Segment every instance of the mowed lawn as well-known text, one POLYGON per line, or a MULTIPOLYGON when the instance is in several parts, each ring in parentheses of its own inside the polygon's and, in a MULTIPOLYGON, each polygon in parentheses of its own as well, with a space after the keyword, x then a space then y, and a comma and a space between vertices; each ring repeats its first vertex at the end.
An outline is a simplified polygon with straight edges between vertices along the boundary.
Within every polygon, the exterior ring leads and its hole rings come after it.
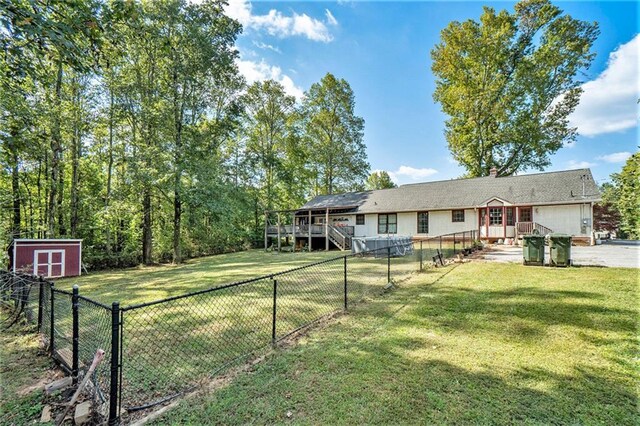
POLYGON ((326 251, 294 253, 265 252, 261 249, 241 252, 217 255, 188 260, 180 265, 166 264, 95 272, 75 278, 61 279, 56 282, 56 288, 70 290, 75 283, 80 286, 80 294, 106 304, 119 301, 122 306, 146 302, 183 294, 278 272, 315 262, 340 256, 342 253, 338 251, 326 251))
POLYGON ((268 424, 289 422, 301 424, 508 424, 638 424, 639 346, 638 342, 639 294, 638 269, 582 268, 555 269, 506 264, 475 262, 423 273, 392 291, 355 307, 325 327, 314 331, 291 348, 280 349, 224 387, 183 401, 155 423, 160 424, 268 424))

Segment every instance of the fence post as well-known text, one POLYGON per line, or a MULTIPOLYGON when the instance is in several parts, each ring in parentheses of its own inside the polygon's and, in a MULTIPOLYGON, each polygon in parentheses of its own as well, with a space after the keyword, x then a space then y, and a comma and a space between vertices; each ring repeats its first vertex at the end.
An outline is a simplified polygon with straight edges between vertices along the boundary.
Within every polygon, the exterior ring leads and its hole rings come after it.
POLYGON ((464 250, 466 248, 465 243, 465 232, 463 232, 462 241, 462 249, 464 250))
POLYGON ((44 281, 42 277, 38 277, 39 290, 38 297, 38 311, 37 328, 38 332, 42 332, 41 328, 42 326, 42 322, 44 298, 44 281))
POLYGON ((119 424, 118 400, 119 400, 118 390, 119 366, 119 356, 120 350, 119 346, 120 340, 120 307, 119 302, 113 302, 111 310, 112 315, 111 322, 111 352, 110 375, 109 409, 108 425, 115 425, 119 424))
POLYGON ((79 365, 79 326, 78 303, 78 299, 79 289, 78 285, 74 285, 72 293, 72 382, 75 386, 77 384, 79 365))
POLYGON ((54 299, 55 295, 54 288, 54 284, 52 281, 50 284, 50 300, 51 304, 50 309, 50 333, 49 350, 51 355, 53 355, 55 350, 55 338, 54 333, 55 329, 54 325, 55 317, 55 306, 54 299))
POLYGON ((387 267, 388 265, 387 276, 387 283, 391 283, 391 247, 387 247, 387 258, 388 262, 387 267))
POLYGON ((423 242, 421 239, 420 244, 420 267, 419 271, 421 272, 423 269, 423 242))
POLYGON ((277 304, 277 279, 273 279, 273 299, 272 322, 272 346, 274 346, 275 348, 276 342, 276 326, 277 304))
POLYGON ((347 257, 345 254, 344 259, 344 310, 346 311, 348 307, 347 285, 347 257))
POLYGON ((456 254, 456 235, 454 232, 453 237, 453 253, 455 257, 456 254))

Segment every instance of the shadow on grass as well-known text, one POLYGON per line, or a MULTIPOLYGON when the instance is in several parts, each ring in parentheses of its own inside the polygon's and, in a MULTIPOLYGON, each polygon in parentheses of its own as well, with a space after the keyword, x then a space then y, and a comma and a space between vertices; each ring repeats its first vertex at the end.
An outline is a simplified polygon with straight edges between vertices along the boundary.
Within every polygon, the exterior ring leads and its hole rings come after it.
POLYGON ((606 306, 600 303, 604 296, 600 294, 586 291, 541 289, 533 287, 521 287, 505 290, 499 290, 453 287, 434 287, 428 291, 429 301, 412 308, 409 316, 400 320, 400 325, 412 326, 416 317, 428 318, 433 327, 446 331, 457 332, 498 332, 514 339, 534 339, 543 336, 550 330, 550 326, 571 326, 579 330, 618 331, 635 331, 637 324, 634 310, 606 306))

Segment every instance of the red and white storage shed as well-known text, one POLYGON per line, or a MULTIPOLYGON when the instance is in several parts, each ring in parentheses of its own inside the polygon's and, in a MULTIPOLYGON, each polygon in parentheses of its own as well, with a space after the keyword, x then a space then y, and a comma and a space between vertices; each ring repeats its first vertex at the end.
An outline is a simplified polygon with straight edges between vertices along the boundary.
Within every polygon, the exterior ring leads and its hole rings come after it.
POLYGON ((81 275, 82 239, 15 239, 10 247, 9 251, 11 266, 13 271, 31 274, 48 278, 55 278, 75 276, 81 275))

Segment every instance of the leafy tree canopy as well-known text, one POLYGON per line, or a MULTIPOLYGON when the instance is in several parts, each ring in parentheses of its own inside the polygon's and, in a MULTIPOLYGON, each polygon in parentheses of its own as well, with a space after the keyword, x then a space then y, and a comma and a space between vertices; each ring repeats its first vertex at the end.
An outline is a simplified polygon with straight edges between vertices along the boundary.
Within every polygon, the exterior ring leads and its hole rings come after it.
POLYGON ((604 189, 602 202, 606 205, 614 206, 620 216, 619 229, 619 236, 634 239, 640 239, 640 153, 634 153, 627 161, 621 172, 612 174, 612 184, 604 189))
POLYGON ((367 180, 366 185, 366 189, 371 190, 386 189, 398 187, 391 179, 388 173, 384 171, 375 171, 370 174, 367 180))
POLYGON ((513 14, 504 10, 497 13, 493 8, 485 7, 479 21, 451 22, 441 33, 441 40, 431 52, 433 72, 437 79, 434 97, 448 116, 445 133, 449 148, 455 160, 466 168, 469 176, 487 176, 492 167, 496 167, 499 175, 508 175, 528 169, 542 170, 551 163, 548 156, 575 139, 576 129, 569 126, 567 117, 577 106, 581 92, 580 83, 575 77, 581 70, 589 66, 594 56, 590 49, 599 33, 598 24, 576 20, 546 0, 524 0, 516 4, 513 14))
POLYGON ((352 89, 346 80, 337 78, 328 72, 319 83, 314 83, 306 94, 305 100, 302 106, 305 122, 306 140, 310 151, 309 156, 310 164, 316 175, 316 192, 326 194, 361 189, 364 179, 368 176, 369 166, 367 162, 366 148, 363 141, 364 119, 355 114, 355 97, 352 89))

